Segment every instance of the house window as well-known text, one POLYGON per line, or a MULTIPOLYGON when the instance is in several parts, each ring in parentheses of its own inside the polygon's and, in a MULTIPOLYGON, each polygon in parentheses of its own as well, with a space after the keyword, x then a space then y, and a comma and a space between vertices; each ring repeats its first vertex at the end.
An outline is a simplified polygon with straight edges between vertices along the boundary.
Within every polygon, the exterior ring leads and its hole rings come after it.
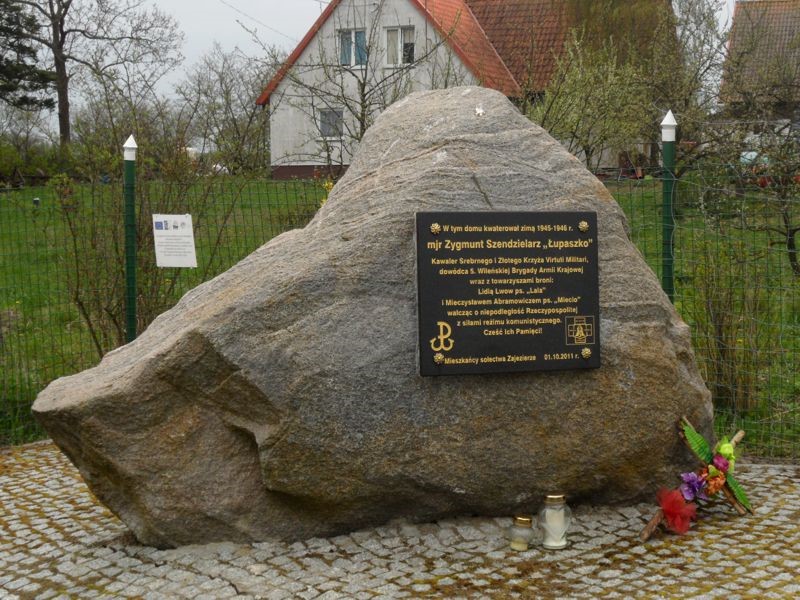
POLYGON ((367 64, 367 51, 366 34, 365 30, 339 30, 340 65, 345 66, 358 66, 367 64))
POLYGON ((400 28, 391 28, 386 30, 387 40, 386 46, 387 52, 387 64, 391 65, 412 64, 415 59, 415 32, 414 27, 404 27, 400 28))
POLYGON ((343 134, 343 110, 339 109, 323 109, 319 111, 319 130, 322 138, 342 138, 343 134))

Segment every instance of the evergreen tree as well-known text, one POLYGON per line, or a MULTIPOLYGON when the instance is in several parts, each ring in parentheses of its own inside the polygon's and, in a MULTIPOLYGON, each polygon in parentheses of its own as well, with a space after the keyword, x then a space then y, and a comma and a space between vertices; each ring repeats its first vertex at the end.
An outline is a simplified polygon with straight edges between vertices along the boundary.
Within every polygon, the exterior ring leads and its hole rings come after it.
POLYGON ((54 73, 40 68, 37 62, 37 51, 31 38, 40 28, 34 17, 25 11, 22 4, 16 0, 0 0, 0 101, 15 107, 29 110, 54 107, 55 103, 53 99, 46 96, 54 81, 54 73))

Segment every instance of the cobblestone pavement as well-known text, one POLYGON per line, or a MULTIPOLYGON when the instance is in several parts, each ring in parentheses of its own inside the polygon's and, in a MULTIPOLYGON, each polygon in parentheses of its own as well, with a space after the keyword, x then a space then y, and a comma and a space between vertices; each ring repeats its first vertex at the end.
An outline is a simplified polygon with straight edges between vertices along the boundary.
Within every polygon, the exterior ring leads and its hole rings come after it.
POLYGON ((464 518, 423 525, 400 523, 333 538, 294 543, 216 544, 163 551, 136 545, 123 525, 93 498, 75 470, 52 443, 0 449, 0 598, 212 598, 243 597, 284 599, 463 597, 518 598, 590 598, 611 597, 797 598, 800 591, 800 466, 736 465, 740 477, 757 509, 754 517, 739 517, 725 504, 705 508, 689 535, 681 537, 658 532, 645 546, 638 542, 638 533, 655 510, 649 503, 625 508, 577 507, 568 550, 550 553, 538 547, 520 554, 509 549, 503 534, 511 519, 464 518))

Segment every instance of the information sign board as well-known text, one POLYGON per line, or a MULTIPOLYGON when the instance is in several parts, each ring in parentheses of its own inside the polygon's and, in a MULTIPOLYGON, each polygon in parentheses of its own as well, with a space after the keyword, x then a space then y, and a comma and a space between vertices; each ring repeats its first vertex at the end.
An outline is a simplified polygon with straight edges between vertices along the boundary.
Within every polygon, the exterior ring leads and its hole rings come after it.
POLYGON ((153 233, 157 267, 173 267, 196 268, 197 263, 191 214, 177 215, 153 214, 153 233))

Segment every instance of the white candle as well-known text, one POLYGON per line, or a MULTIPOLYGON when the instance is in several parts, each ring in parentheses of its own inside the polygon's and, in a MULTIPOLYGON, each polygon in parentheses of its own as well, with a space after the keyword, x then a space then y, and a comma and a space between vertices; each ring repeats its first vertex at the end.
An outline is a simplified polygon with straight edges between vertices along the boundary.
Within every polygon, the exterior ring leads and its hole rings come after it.
POLYGON ((564 532, 564 515, 563 510, 559 508, 559 509, 549 509, 546 517, 548 523, 551 527, 554 532, 564 532))
POLYGON ((543 531, 543 538, 542 543, 545 548, 552 549, 558 549, 565 548, 568 544, 566 536, 571 520, 571 512, 568 506, 564 502, 564 497, 561 495, 551 495, 546 498, 545 506, 540 513, 539 521, 543 531))
POLYGON ((544 545, 551 547, 557 547, 563 545, 565 541, 564 537, 566 532, 564 514, 562 508, 548 508, 545 513, 545 521, 546 523, 544 545))
POLYGON ((524 551, 528 550, 529 544, 535 534, 532 528, 532 521, 531 517, 525 516, 517 516, 509 529, 510 545, 513 550, 520 551, 524 551))

